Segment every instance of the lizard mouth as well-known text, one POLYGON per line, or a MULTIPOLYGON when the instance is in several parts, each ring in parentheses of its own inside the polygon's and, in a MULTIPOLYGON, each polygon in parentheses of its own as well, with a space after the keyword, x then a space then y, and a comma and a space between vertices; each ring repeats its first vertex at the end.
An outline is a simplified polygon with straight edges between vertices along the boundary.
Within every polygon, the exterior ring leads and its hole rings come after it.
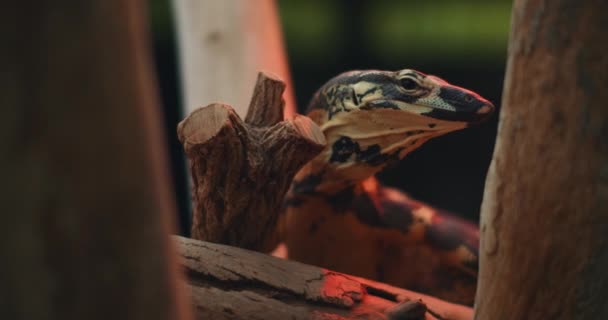
POLYGON ((468 121, 469 125, 473 125, 481 123, 487 120, 494 114, 495 108, 493 104, 489 103, 482 106, 476 111, 475 115, 476 115, 474 119, 470 121, 468 121))
POLYGON ((405 111, 411 113, 446 121, 463 122, 469 124, 475 124, 480 123, 486 120, 494 113, 495 109, 494 105, 490 102, 484 99, 479 99, 476 101, 467 102, 447 101, 419 101, 415 104, 405 102, 396 100, 380 99, 367 102, 364 106, 359 109, 364 110, 379 110, 383 109, 388 110, 392 109, 405 111))
POLYGON ((489 118, 493 114, 495 109, 494 105, 489 102, 475 106, 469 106, 466 108, 458 108, 455 110, 449 110, 434 108, 430 111, 422 114, 422 115, 433 118, 442 120, 451 121, 456 121, 465 122, 470 125, 477 124, 483 122, 489 118))
POLYGON ((456 121, 470 123, 478 123, 483 121, 490 117, 494 112, 495 108, 491 102, 474 92, 458 87, 450 85, 444 85, 435 89, 430 95, 418 99, 415 103, 433 108, 422 115, 442 120, 451 121, 456 121))

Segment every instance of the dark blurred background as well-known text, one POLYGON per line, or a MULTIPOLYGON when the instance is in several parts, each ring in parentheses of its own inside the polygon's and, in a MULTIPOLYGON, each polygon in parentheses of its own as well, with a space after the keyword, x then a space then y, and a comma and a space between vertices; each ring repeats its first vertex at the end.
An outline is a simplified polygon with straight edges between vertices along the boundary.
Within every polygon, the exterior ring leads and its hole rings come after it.
MULTIPOLYGON (((431 1, 395 0, 279 0, 278 2, 298 106, 301 113, 315 90, 326 81, 341 72, 356 69, 375 69, 394 70, 410 68, 439 76, 454 84, 473 90, 490 100, 500 108, 508 36, 511 0, 439 0, 431 1)), ((497 115, 489 123, 434 139, 406 157, 398 166, 384 171, 379 176, 385 184, 397 187, 419 199, 472 220, 478 219, 486 173, 492 154, 497 126, 497 115)), ((174 29, 170 0, 150 0, 150 13, 159 82, 164 106, 180 215, 179 223, 180 233, 189 234, 190 200, 182 150, 176 138, 175 127, 183 117, 179 93, 174 29)))

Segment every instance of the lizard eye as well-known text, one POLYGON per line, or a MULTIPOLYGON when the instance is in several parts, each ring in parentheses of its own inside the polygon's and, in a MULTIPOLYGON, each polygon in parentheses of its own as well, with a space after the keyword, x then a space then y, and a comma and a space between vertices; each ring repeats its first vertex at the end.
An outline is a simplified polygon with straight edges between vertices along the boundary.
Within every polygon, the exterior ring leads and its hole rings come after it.
POLYGON ((404 78, 400 80, 400 83, 403 88, 407 90, 413 90, 418 88, 419 86, 417 82, 410 78, 404 78))
POLYGON ((467 93, 464 98, 465 102, 469 103, 473 101, 474 100, 472 95, 468 95, 467 93))

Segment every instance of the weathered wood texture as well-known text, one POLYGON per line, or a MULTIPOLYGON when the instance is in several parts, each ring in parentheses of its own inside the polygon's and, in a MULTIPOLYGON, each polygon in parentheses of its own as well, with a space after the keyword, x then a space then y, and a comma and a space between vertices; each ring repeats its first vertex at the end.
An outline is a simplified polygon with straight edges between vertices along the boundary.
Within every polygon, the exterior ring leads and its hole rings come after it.
POLYGON ((278 215, 286 192, 295 173, 322 150, 325 144, 325 138, 318 126, 305 116, 297 116, 291 120, 282 121, 283 105, 282 94, 285 86, 281 81, 260 72, 245 122, 241 120, 231 107, 221 104, 213 104, 195 111, 178 125, 178 136, 184 147, 189 160, 193 183, 194 204, 192 238, 257 250, 268 251, 274 249, 278 241, 276 237, 278 215))
POLYGON ((247 112, 247 103, 250 97, 257 72, 263 70, 276 74, 287 83, 285 95, 286 103, 286 116, 290 117, 295 114, 296 106, 280 24, 275 0, 173 0, 178 39, 184 100, 187 113, 191 113, 201 103, 220 101, 234 107, 237 113, 243 118, 247 112))
POLYGON ((417 293, 368 280, 335 272, 328 270, 233 247, 178 237, 174 237, 182 258, 182 263, 189 278, 197 319, 408 319, 415 320, 419 319, 468 320, 472 319, 472 310, 467 307, 453 304, 417 293))
POLYGON ((0 215, 0 284, 0 319, 184 319, 184 312, 189 311, 188 301, 178 295, 178 267, 169 237, 174 212, 166 161, 157 95, 152 75, 144 1, 99 0, 95 1, 70 1, 14 2, 0 10, 0 20, 3 43, 0 78, 0 161, 2 208, 0 215))
POLYGON ((608 1, 569 1, 519 0, 514 3, 508 65, 498 138, 493 160, 489 171, 482 209, 481 234, 481 266, 476 305, 476 319, 608 319, 608 221, 608 43, 607 39, 608 1))

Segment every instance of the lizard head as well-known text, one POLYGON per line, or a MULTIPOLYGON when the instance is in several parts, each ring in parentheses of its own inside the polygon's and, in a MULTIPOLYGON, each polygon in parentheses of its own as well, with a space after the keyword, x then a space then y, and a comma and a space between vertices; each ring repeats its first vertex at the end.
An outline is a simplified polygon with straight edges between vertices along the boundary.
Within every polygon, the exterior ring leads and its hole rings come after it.
POLYGON ((441 78, 409 69, 397 71, 385 71, 371 70, 346 72, 330 80, 316 92, 309 106, 307 115, 321 127, 328 141, 328 147, 317 159, 345 172, 340 175, 357 178, 362 178, 382 169, 389 160, 402 158, 431 138, 453 131, 463 129, 470 125, 486 120, 494 111, 493 104, 474 92, 451 84, 441 78))
POLYGON ((400 114, 410 118, 417 116, 432 123, 436 120, 448 121, 458 123, 476 123, 483 120, 493 113, 494 107, 490 102, 474 92, 451 84, 441 78, 410 69, 404 69, 396 72, 372 70, 347 72, 339 75, 327 82, 315 95, 309 106, 309 114, 322 109, 327 119, 319 121, 323 123, 330 121, 341 113, 348 113, 355 110, 375 111, 383 109, 398 110, 400 114))

